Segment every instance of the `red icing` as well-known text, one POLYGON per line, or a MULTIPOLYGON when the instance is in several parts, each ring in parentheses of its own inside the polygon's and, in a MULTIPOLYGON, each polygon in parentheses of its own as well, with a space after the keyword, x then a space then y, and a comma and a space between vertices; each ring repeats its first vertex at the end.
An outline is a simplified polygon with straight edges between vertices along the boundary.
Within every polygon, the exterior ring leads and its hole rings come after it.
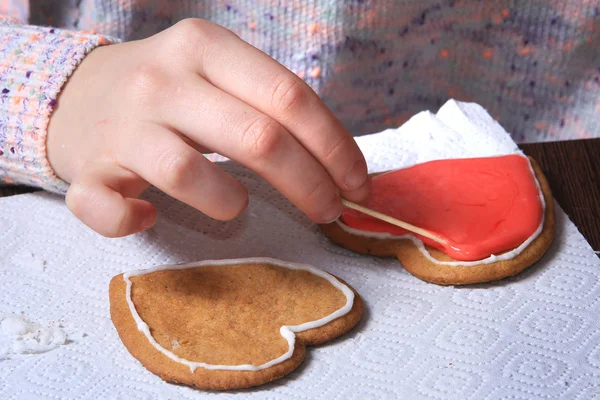
MULTIPOLYGON (((427 238, 415 235, 425 243, 446 253, 455 260, 468 261, 478 260, 516 248, 535 233, 540 224, 543 212, 539 190, 528 159, 520 154, 499 157, 443 160, 433 161, 373 177, 372 192, 365 206, 430 231, 447 241, 448 245, 443 246, 427 238)), ((390 233, 396 235, 402 235, 409 232, 350 209, 345 209, 341 220, 350 227, 365 231, 390 233)))

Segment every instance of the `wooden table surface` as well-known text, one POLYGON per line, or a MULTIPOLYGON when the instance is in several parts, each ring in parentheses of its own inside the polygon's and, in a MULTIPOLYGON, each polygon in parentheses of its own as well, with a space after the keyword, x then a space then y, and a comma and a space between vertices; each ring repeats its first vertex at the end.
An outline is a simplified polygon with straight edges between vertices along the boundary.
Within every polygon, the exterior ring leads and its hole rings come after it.
POLYGON ((554 197, 581 232, 597 253, 600 251, 600 139, 590 139, 586 140, 526 144, 520 145, 524 152, 532 157, 539 163, 549 182, 554 197))
MULTIPOLYGON (((555 198, 563 209, 580 230, 596 252, 600 252, 600 139, 589 139, 585 140, 539 143, 520 145, 525 153, 535 158, 540 165, 548 180, 555 198)), ((0 188, 0 197, 35 191, 31 188, 15 186, 11 187, 0 188)))

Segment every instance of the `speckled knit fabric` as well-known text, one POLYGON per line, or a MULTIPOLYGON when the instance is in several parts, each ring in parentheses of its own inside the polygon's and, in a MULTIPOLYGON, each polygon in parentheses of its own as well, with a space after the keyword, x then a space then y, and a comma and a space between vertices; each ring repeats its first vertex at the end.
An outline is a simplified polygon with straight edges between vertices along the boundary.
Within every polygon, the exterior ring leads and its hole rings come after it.
MULTIPOLYGON (((244 39, 271 55, 308 82, 354 135, 359 135, 397 126, 415 113, 426 109, 435 110, 449 98, 480 103, 520 142, 599 137, 600 84, 600 0, 419 0, 205 0, 35 0, 0 0, 0 13, 36 25, 59 27, 75 31, 86 30, 125 40, 147 37, 186 17, 197 17, 209 19, 232 30, 244 39)), ((77 34, 67 37, 62 31, 5 24, 0 31, 0 150, 0 176, 17 181, 39 184, 59 190, 48 169, 44 147, 46 122, 61 85, 87 51, 100 44, 100 36, 77 34), (26 85, 26 89, 40 104, 25 110, 27 100, 16 106, 10 96, 19 85, 26 85), (36 85, 30 86, 22 80, 26 70, 6 66, 23 64, 27 59, 38 68, 36 85), (24 153, 12 154, 11 143, 27 143, 24 153), (29 40, 34 32, 49 40, 29 40), (37 121, 31 130, 25 125, 37 121), (54 71, 43 70, 55 65, 54 71), (47 46, 57 46, 52 52, 47 46)))
POLYGON ((37 186, 60 193, 66 192, 67 184, 55 176, 46 156, 46 135, 48 123, 59 92, 69 76, 89 51, 103 43, 108 43, 107 39, 96 35, 57 29, 49 29, 33 26, 17 26, 7 19, 0 19, 0 180, 9 183, 20 183, 37 186))

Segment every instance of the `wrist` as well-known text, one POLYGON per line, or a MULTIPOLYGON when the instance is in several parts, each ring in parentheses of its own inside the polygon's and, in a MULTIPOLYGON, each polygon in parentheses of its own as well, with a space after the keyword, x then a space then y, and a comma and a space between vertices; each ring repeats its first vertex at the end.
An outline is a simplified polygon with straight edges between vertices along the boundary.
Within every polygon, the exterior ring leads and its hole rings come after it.
POLYGON ((75 175, 83 166, 86 156, 78 144, 78 140, 84 130, 93 128, 85 125, 85 117, 88 112, 86 100, 95 93, 94 84, 98 75, 95 66, 99 63, 95 62, 102 51, 102 47, 97 47, 89 52, 66 81, 57 97, 55 106, 50 117, 48 124, 46 143, 46 157, 55 175, 66 183, 71 183, 75 175))

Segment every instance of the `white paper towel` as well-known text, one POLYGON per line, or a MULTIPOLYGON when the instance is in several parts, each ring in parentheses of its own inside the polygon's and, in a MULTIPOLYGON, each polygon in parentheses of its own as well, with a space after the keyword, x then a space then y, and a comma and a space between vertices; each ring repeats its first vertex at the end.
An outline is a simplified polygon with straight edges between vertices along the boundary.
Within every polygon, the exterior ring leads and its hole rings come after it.
MULTIPOLYGON (((312 264, 342 277, 363 296, 366 306, 364 320, 354 331, 333 343, 311 349, 304 364, 289 377, 257 389, 219 394, 221 398, 372 399, 390 398, 419 399, 545 399, 550 398, 589 399, 600 394, 600 260, 561 210, 557 210, 557 238, 543 261, 519 276, 496 283, 459 288, 431 285, 409 275, 396 260, 359 256, 331 244, 312 223, 256 175, 238 166, 225 164, 224 168, 250 187, 251 200, 248 211, 234 222, 216 222, 154 190, 147 195, 161 213, 157 225, 148 232, 121 239, 105 239, 87 229, 70 214, 61 198, 43 192, 0 199, 0 313, 23 314, 27 320, 46 326, 60 324, 69 337, 67 343, 42 355, 16 356, 0 361, 0 399, 152 399, 157 398, 198 399, 216 394, 164 383, 134 360, 120 342, 109 318, 108 283, 112 276, 128 270, 192 260, 265 256, 312 264)), ((357 139, 373 171, 387 169, 426 159, 493 154, 513 151, 516 145, 498 129, 495 134, 482 113, 467 105, 449 103, 451 117, 423 113, 400 129, 357 139), (466 133, 458 136, 452 126, 466 133)))

